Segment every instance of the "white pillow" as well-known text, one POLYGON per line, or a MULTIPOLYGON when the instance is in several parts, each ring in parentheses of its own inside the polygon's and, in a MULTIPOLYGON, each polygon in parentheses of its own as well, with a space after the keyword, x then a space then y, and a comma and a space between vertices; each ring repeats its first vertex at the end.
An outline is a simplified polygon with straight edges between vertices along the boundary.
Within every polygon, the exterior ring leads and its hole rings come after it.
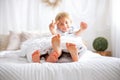
POLYGON ((20 34, 12 31, 10 31, 9 34, 9 40, 8 45, 6 49, 7 50, 16 50, 20 48, 20 44, 21 40, 20 38, 20 34))
POLYGON ((22 32, 21 35, 21 41, 23 42, 36 36, 36 35, 33 34, 28 32, 22 32))
POLYGON ((21 42, 23 42, 29 39, 39 38, 43 37, 47 37, 51 35, 48 33, 40 33, 42 34, 35 32, 22 32, 20 36, 21 36, 21 42))
POLYGON ((6 50, 8 43, 8 39, 9 35, 5 34, 0 34, 0 51, 6 50))

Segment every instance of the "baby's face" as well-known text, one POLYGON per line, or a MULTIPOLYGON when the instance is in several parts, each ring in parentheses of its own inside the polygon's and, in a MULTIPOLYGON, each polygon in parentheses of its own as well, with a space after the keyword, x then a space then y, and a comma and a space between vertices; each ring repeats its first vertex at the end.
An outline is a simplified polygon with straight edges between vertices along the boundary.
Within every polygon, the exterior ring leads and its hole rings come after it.
POLYGON ((67 18, 63 18, 59 19, 57 26, 57 28, 63 32, 67 32, 69 30, 71 23, 71 21, 67 18))

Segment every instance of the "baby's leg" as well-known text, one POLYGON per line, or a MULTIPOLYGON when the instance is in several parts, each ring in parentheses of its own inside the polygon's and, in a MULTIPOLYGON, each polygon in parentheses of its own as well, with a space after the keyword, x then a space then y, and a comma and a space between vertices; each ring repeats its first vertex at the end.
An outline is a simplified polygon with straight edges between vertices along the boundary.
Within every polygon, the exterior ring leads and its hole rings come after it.
POLYGON ((60 41, 61 43, 60 39, 60 35, 59 34, 57 35, 52 38, 52 44, 53 52, 51 52, 46 61, 49 62, 55 62, 59 59, 58 58, 61 54, 60 41))
POLYGON ((52 38, 52 45, 53 51, 57 52, 59 56, 61 55, 61 51, 60 44, 61 44, 60 35, 58 34, 52 38))
POLYGON ((70 52, 71 56, 73 61, 78 61, 79 57, 78 56, 78 50, 75 44, 71 43, 66 43, 67 50, 70 52))
POLYGON ((37 50, 33 52, 32 57, 32 61, 38 63, 36 62, 40 63, 40 52, 41 51, 37 50))

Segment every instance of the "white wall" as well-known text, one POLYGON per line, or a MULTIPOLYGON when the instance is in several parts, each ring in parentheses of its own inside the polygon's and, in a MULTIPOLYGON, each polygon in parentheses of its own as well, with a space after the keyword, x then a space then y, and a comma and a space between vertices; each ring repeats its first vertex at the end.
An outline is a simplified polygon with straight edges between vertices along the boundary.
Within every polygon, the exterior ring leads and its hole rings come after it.
POLYGON ((58 6, 55 8, 48 6, 42 2, 41 1, 43 0, 0 0, 0 32, 1 34, 6 33, 8 33, 10 29, 11 30, 19 32, 24 31, 36 31, 41 33, 48 32, 49 32, 49 30, 48 26, 51 21, 52 20, 53 20, 56 14, 61 11, 66 11, 70 13, 72 17, 73 21, 73 25, 77 28, 79 28, 79 25, 81 21, 84 21, 88 23, 88 28, 84 34, 82 34, 83 39, 87 42, 88 46, 88 49, 93 50, 92 43, 95 38, 101 36, 105 37, 109 41, 109 45, 108 50, 111 50, 111 42, 110 37, 111 37, 109 21, 109 0, 71 0, 62 0, 62 1, 59 6, 58 6))

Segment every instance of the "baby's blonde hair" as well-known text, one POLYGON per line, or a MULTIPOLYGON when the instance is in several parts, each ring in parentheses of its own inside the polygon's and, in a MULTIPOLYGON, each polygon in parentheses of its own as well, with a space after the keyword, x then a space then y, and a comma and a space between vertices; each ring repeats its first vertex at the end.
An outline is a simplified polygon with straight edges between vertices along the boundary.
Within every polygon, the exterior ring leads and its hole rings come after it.
POLYGON ((71 23, 72 21, 70 15, 66 12, 61 12, 57 14, 55 18, 55 21, 57 21, 62 18, 66 18, 70 20, 71 23))

